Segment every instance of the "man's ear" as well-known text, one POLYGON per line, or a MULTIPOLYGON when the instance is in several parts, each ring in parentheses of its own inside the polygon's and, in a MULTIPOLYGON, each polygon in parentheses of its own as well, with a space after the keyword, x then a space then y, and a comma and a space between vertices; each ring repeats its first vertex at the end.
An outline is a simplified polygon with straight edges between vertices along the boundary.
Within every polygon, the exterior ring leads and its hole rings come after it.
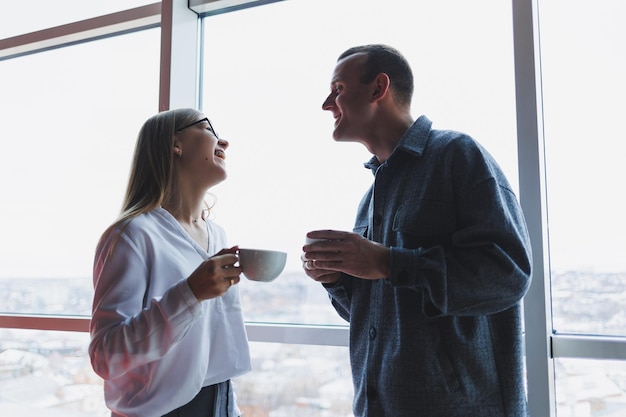
POLYGON ((381 73, 376 76, 373 82, 374 88, 372 95, 372 101, 377 101, 384 97, 388 94, 390 87, 390 81, 389 76, 385 73, 381 73))

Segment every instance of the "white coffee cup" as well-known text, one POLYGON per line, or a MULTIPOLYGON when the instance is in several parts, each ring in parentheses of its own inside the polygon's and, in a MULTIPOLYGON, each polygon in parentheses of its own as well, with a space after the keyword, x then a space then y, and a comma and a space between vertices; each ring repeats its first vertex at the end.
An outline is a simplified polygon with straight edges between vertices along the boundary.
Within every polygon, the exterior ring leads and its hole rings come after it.
POLYGON ((287 254, 283 252, 271 250, 254 249, 246 248, 241 248, 238 250, 239 264, 242 269, 244 276, 250 280, 262 282, 268 282, 272 281, 278 277, 285 267, 287 254))
POLYGON ((328 239, 312 238, 306 237, 305 240, 305 244, 311 244, 317 242, 328 241, 328 239))

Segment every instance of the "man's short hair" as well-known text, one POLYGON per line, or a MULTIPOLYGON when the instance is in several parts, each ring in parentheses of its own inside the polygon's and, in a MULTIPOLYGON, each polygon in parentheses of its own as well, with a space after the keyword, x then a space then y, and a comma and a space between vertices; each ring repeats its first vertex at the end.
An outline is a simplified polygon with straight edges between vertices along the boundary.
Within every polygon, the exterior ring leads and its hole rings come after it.
POLYGON ((398 103, 406 106, 410 105, 413 93, 414 85, 413 73, 408 62, 400 52, 394 48, 383 44, 370 44, 368 45, 356 46, 349 49, 344 52, 339 56, 338 61, 355 54, 362 53, 367 55, 364 72, 361 78, 361 83, 368 83, 374 80, 377 75, 381 73, 385 73, 390 77, 391 89, 398 103))

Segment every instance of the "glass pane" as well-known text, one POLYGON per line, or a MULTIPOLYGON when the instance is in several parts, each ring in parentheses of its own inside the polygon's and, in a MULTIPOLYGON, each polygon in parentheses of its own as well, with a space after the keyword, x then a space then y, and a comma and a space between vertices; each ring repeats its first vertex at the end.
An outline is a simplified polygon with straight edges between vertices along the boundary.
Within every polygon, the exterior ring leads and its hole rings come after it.
POLYGON ((244 416, 299 417, 352 417, 353 389, 347 347, 311 346, 265 343, 251 343, 253 371, 239 378, 234 381, 238 404, 244 416))
POLYGON ((230 243, 242 246, 283 250, 288 252, 288 264, 282 276, 270 284, 243 281, 240 287, 245 299, 247 320, 326 324, 345 324, 330 306, 325 290, 302 273, 299 258, 306 231, 320 228, 352 229, 357 206, 374 177, 361 165, 372 156, 360 144, 332 142, 333 119, 331 113, 322 111, 321 106, 329 91, 330 78, 338 55, 351 46, 369 43, 387 43, 402 51, 413 66, 416 84, 413 106, 414 117, 426 114, 437 128, 460 130, 470 134, 485 146, 499 161, 516 190, 517 186, 516 143, 511 14, 511 3, 498 0, 467 1, 463 0, 407 2, 403 0, 388 0, 382 8, 379 1, 349 0, 302 0, 281 2, 204 18, 205 31, 203 107, 219 133, 231 142, 228 154, 229 178, 216 189, 215 220, 226 228, 230 243))
POLYGON ((10 6, 4 4, 0 16, 0 39, 16 36, 22 34, 70 23, 157 2, 153 0, 98 0, 94 1, 76 0, 30 0, 28 1, 10 1, 10 6))
POLYGON ((626 93, 626 51, 623 41, 626 37, 626 3, 620 0, 596 2, 577 0, 552 0, 540 2, 543 98, 544 110, 549 234, 553 292, 554 326, 558 332, 591 333, 625 335, 626 304, 624 294, 626 287, 626 200, 622 197, 626 167, 624 163, 622 121, 626 108, 624 97, 626 93))
POLYGON ((0 299, 0 311, 11 312, 89 314, 91 301, 91 279, 94 250, 100 234, 118 215, 126 184, 129 166, 137 133, 142 122, 158 109, 159 46, 160 30, 153 29, 54 50, 0 62, 0 112, 3 116, 2 133, 0 143, 5 152, 0 169, 0 196, 2 203, 0 253, 0 287, 11 296, 0 299))
POLYGON ((558 417, 623 417, 626 413, 626 361, 606 361, 575 359, 560 359, 556 360, 556 383, 557 413, 558 417))
MULTIPOLYGON (((85 333, 24 330, 0 329, 0 416, 77 417, 108 417, 110 413, 104 404, 102 380, 92 371, 87 351, 90 336, 85 333)), ((348 354, 346 347, 311 346, 265 343, 250 343, 254 370, 234 380, 238 404, 245 416, 300 417, 350 417, 353 394, 348 354)))
POLYGON ((89 333, 0 329, 0 416, 75 417, 105 417, 110 415, 104 404, 102 380, 93 372, 87 351, 89 340, 89 333))

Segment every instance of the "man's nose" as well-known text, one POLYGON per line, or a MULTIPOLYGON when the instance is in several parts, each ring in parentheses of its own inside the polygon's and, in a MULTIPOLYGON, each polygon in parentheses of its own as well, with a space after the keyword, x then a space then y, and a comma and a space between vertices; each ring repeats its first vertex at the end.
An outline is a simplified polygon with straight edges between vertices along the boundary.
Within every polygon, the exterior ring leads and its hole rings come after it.
POLYGON ((322 109, 325 110, 331 110, 331 109, 334 105, 334 96, 331 94, 329 94, 329 95, 325 100, 322 105, 322 109))

